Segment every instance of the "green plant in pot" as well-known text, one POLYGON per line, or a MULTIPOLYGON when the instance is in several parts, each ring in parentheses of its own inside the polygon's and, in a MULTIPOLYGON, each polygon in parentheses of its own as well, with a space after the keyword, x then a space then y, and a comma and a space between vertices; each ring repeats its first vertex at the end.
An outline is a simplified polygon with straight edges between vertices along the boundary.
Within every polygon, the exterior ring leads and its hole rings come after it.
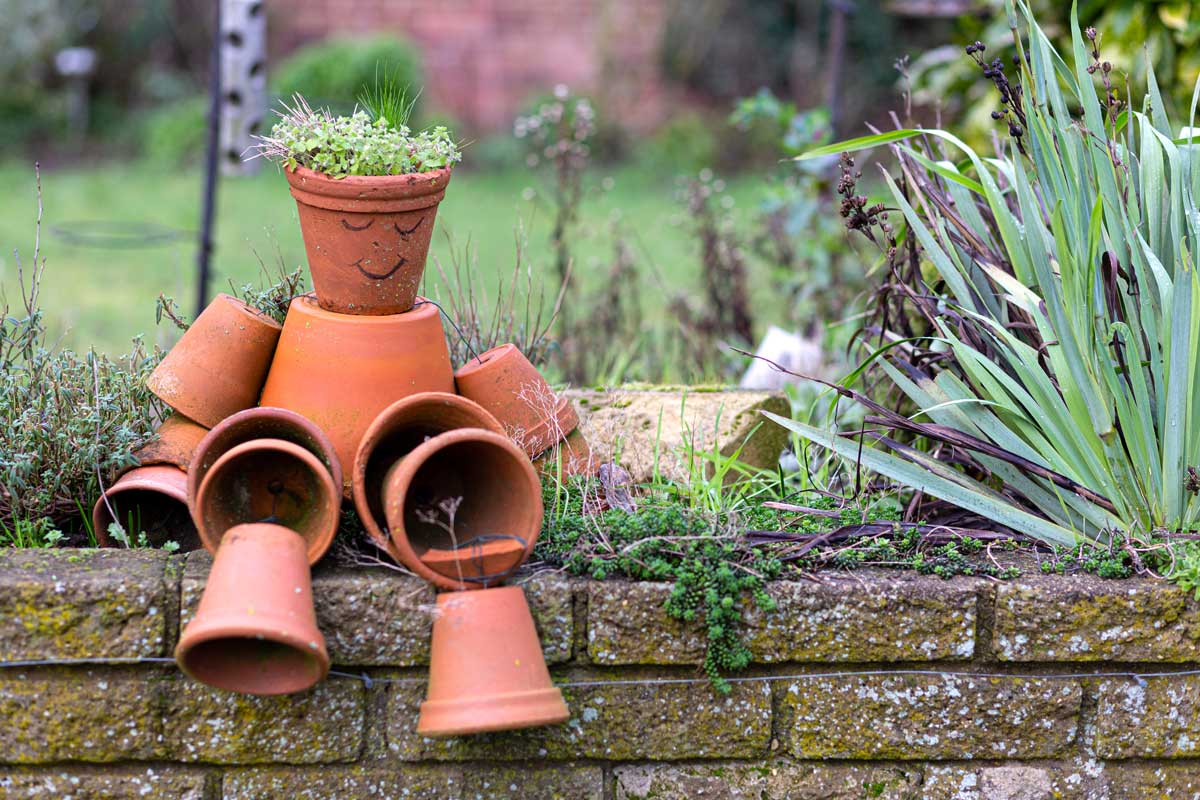
POLYGON ((259 153, 283 165, 297 207, 315 292, 321 307, 337 313, 376 315, 405 313, 412 308, 425 265, 438 205, 443 198, 453 165, 461 159, 460 149, 443 126, 414 132, 407 124, 415 101, 392 83, 379 81, 359 99, 363 108, 348 116, 335 116, 322 109, 315 110, 299 95, 267 136, 259 139, 259 153))
POLYGON ((807 157, 842 153, 842 213, 849 227, 881 246, 891 287, 871 358, 916 413, 900 414, 847 382, 836 390, 869 408, 867 428, 842 433, 779 418, 781 425, 907 486, 1050 544, 1119 546, 1135 564, 1180 578, 1200 562, 1195 536, 1200 526, 1200 245, 1200 147, 1188 126, 1170 119, 1151 69, 1144 98, 1125 97, 1126 82, 1102 55, 1102 33, 1072 23, 1073 54, 1060 55, 1025 6, 1009 4, 1016 38, 1009 52, 995 53, 977 42, 966 49, 999 93, 995 118, 1007 136, 997 158, 983 155, 943 130, 898 130, 813 150, 807 157), (884 174, 890 197, 877 205, 855 191, 859 174, 848 152, 890 144, 901 166, 896 178, 884 174))

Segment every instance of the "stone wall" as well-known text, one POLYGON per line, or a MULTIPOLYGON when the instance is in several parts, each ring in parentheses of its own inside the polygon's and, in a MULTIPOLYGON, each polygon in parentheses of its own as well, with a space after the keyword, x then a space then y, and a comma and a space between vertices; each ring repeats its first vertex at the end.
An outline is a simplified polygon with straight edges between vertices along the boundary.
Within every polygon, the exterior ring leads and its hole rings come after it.
POLYGON ((305 695, 263 700, 218 692, 188 681, 169 664, 144 660, 167 657, 199 596, 210 561, 206 554, 63 550, 0 552, 0 662, 95 659, 67 666, 9 664, 0 675, 0 798, 185 798, 192 800, 412 798, 858 798, 1200 798, 1200 677, 1186 674, 1200 663, 1200 605, 1162 582, 1036 577, 1001 583, 977 579, 861 574, 770 586, 778 611, 750 615, 748 636, 756 661, 726 697, 715 693, 693 666, 701 656, 702 638, 663 614, 667 585, 581 581, 546 572, 522 578, 538 623, 546 657, 573 713, 569 723, 535 731, 444 741, 421 739, 414 730, 428 652, 430 590, 422 583, 389 571, 321 565, 314 576, 318 613, 338 674, 305 695))

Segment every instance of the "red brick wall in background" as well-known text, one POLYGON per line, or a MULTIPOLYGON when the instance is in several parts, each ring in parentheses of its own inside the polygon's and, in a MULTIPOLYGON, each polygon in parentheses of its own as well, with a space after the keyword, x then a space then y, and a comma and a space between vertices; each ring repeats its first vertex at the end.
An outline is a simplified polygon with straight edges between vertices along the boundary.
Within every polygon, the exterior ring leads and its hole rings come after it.
POLYGON ((618 118, 631 130, 647 130, 660 122, 670 106, 669 91, 659 71, 658 49, 667 9, 667 0, 269 0, 273 58, 277 58, 298 46, 333 35, 374 34, 391 30, 413 41, 421 51, 426 69, 426 94, 435 106, 478 132, 504 131, 531 97, 561 83, 594 96, 609 118, 618 118))

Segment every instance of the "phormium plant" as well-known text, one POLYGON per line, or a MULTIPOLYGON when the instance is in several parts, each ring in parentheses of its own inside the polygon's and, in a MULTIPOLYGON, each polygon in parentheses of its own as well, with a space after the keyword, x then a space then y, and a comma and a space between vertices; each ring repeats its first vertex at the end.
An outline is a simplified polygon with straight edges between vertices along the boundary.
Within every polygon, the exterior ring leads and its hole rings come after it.
POLYGON ((888 277, 870 359, 919 413, 899 413, 846 382, 836 390, 869 409, 865 430, 838 432, 779 418, 780 424, 925 495, 942 499, 1000 525, 1059 546, 1122 543, 1137 568, 1194 576, 1200 552, 1193 540, 1200 523, 1200 482, 1195 461, 1200 445, 1200 148, 1168 116, 1152 70, 1143 99, 1121 98, 1110 65, 1100 57, 1097 32, 1073 25, 1070 61, 1061 57, 1027 8, 1009 3, 1009 14, 1025 24, 1012 52, 993 58, 979 42, 968 49, 1002 93, 996 117, 1009 141, 996 158, 979 154, 947 131, 902 129, 819 148, 805 158, 891 145, 900 167, 898 177, 884 176, 891 200, 873 205, 853 187, 859 175, 848 155, 843 156, 843 217, 882 250, 888 277))

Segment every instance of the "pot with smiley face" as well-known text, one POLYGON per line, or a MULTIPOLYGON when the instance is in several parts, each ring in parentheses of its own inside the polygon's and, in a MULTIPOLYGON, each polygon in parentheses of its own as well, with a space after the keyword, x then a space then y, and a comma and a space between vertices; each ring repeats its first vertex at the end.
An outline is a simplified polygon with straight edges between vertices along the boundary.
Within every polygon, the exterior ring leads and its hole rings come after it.
POLYGON ((285 170, 297 207, 315 292, 321 308, 338 313, 362 315, 391 315, 411 311, 423 275, 438 206, 451 176, 449 167, 414 174, 373 176, 353 175, 335 178, 301 166, 285 170))

